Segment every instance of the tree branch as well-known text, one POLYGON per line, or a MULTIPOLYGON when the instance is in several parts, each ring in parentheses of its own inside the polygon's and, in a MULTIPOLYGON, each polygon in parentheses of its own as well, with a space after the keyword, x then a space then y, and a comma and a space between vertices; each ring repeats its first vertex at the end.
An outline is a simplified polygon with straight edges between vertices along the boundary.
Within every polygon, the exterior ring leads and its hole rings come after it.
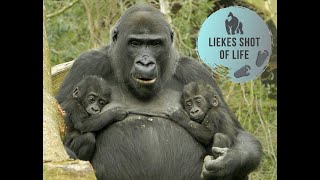
POLYGON ((63 12, 67 10, 76 4, 79 0, 74 0, 74 1, 69 4, 69 5, 64 7, 56 12, 46 15, 46 19, 48 19, 63 13, 63 12))

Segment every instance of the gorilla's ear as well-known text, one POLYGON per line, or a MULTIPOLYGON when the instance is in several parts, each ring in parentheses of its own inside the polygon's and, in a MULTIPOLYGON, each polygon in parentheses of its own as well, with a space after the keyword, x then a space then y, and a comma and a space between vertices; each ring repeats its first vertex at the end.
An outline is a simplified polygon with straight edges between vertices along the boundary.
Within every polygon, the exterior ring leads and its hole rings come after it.
POLYGON ((172 43, 173 41, 174 35, 174 31, 172 29, 170 33, 171 41, 172 43))
POLYGON ((74 90, 73 94, 71 95, 75 98, 78 98, 79 96, 79 87, 76 87, 74 90))
POLYGON ((212 104, 215 108, 216 107, 219 105, 218 96, 217 98, 216 94, 212 100, 212 104))
POLYGON ((113 28, 111 36, 112 36, 112 41, 115 42, 117 40, 118 30, 117 28, 113 28))

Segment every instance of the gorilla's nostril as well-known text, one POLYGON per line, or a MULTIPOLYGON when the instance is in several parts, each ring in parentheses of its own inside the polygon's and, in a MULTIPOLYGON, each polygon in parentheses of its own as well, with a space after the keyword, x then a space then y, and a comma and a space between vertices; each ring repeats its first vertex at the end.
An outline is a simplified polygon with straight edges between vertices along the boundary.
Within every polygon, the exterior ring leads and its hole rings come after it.
POLYGON ((99 109, 91 108, 94 112, 97 112, 98 110, 99 109))
POLYGON ((192 110, 191 113, 194 114, 199 112, 198 108, 197 110, 192 110))
POLYGON ((143 66, 145 65, 140 61, 137 61, 136 64, 143 66))
POLYGON ((156 64, 154 62, 150 62, 145 65, 147 66, 151 66, 156 64))
POLYGON ((146 66, 146 67, 150 66, 155 65, 155 63, 151 61, 146 60, 144 61, 137 61, 136 64, 140 66, 146 66))

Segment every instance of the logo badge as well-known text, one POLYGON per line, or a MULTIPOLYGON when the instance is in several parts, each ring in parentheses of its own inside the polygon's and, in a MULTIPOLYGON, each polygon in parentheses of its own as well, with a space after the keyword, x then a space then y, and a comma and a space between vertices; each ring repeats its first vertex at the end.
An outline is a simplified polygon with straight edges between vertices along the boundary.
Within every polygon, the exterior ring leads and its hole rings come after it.
POLYGON ((200 29, 197 41, 197 49, 200 59, 212 68, 219 68, 223 67, 227 70, 227 74, 231 81, 239 83, 250 81, 258 76, 266 69, 271 55, 272 41, 272 35, 263 19, 253 11, 243 7, 237 6, 220 9, 213 13, 205 20, 200 29))

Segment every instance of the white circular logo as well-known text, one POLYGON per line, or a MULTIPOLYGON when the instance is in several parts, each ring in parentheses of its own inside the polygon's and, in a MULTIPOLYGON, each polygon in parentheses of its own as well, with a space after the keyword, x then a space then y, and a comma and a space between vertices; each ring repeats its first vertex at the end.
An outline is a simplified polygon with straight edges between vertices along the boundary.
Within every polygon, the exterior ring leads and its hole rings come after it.
POLYGON ((224 8, 213 13, 205 20, 200 29, 197 41, 197 50, 200 58, 212 68, 224 67, 229 71, 228 75, 233 82, 246 82, 255 78, 264 71, 269 61, 271 54, 272 35, 266 24, 261 17, 256 14, 255 12, 243 7, 237 6, 224 8))

